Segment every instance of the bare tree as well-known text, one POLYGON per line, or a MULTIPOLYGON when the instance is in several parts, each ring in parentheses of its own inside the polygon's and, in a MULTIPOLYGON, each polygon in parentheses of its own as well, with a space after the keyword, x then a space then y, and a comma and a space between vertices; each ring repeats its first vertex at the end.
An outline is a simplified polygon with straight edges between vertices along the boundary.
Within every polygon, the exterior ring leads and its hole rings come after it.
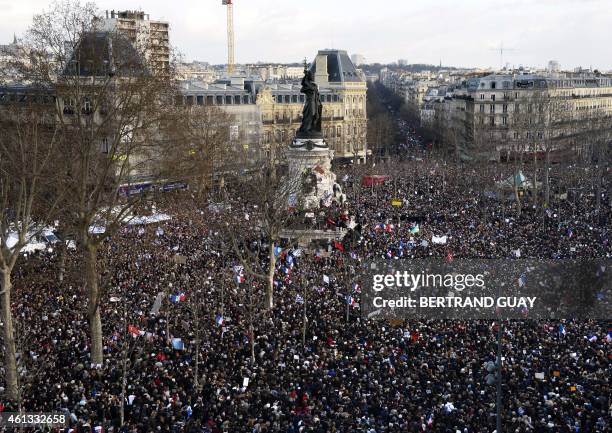
POLYGON ((97 252, 102 242, 121 225, 134 204, 143 197, 117 193, 123 188, 127 192, 134 183, 159 179, 158 160, 163 153, 159 149, 169 143, 160 136, 159 127, 172 105, 176 88, 172 83, 172 70, 155 68, 147 59, 147 47, 135 47, 123 33, 104 29, 93 4, 64 1, 52 5, 51 9, 36 16, 26 38, 31 65, 25 68, 25 73, 53 90, 56 101, 56 120, 62 136, 60 153, 63 157, 58 186, 67 191, 66 207, 71 215, 68 219, 74 226, 85 265, 91 344, 91 363, 100 365, 103 361, 102 330, 100 307, 101 294, 97 262, 97 252), (94 225, 101 226, 102 230, 91 230, 94 225))
MULTIPOLYGON (((304 177, 292 173, 282 176, 277 172, 277 168, 273 161, 267 161, 257 170, 246 176, 239 177, 237 194, 239 198, 234 207, 240 206, 253 208, 253 214, 248 217, 253 227, 245 234, 241 229, 244 224, 244 214, 233 209, 226 226, 234 250, 247 274, 255 280, 264 281, 266 286, 265 305, 268 310, 274 306, 274 275, 276 264, 275 248, 279 245, 281 232, 293 218, 300 201, 299 197, 304 187, 304 177), (267 248, 267 260, 261 260, 264 244, 267 248), (248 241, 256 239, 256 248, 249 248, 248 241)), ((285 160, 280 148, 275 151, 281 160, 285 160)), ((230 202, 226 196, 226 203, 230 202)))
POLYGON ((230 145, 230 128, 232 116, 216 107, 210 106, 184 105, 180 96, 181 103, 177 104, 172 115, 164 123, 162 130, 163 135, 175 145, 165 147, 166 155, 161 159, 164 176, 170 179, 187 181, 196 191, 198 198, 202 198, 216 176, 222 176, 224 172, 232 167, 236 157, 236 149, 230 145))
POLYGON ((58 128, 54 125, 52 100, 44 89, 36 86, 26 86, 12 94, 11 101, 7 106, 0 106, 0 191, 0 258, 1 318, 3 323, 4 361, 7 395, 10 400, 19 401, 20 396, 15 355, 15 341, 13 317, 11 310, 11 275, 15 265, 24 247, 52 221, 58 209, 61 198, 61 191, 50 192, 46 186, 53 173, 59 138, 58 128))

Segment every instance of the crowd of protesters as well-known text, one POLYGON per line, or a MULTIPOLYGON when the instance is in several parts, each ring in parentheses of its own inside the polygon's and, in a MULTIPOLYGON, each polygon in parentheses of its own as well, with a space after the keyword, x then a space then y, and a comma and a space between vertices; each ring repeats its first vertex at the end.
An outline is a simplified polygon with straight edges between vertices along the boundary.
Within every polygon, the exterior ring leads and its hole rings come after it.
MULTIPOLYGON (((257 201, 230 190, 221 209, 188 200, 189 192, 176 193, 162 208, 172 219, 147 226, 128 225, 107 240, 99 253, 105 364, 92 367, 83 274, 77 252, 68 252, 65 279, 58 281, 58 251, 34 253, 23 259, 15 273, 14 306, 22 394, 21 409, 30 412, 63 412, 70 417, 70 432, 304 432, 372 433, 411 432, 490 433, 495 430, 496 388, 487 383, 487 362, 496 360, 498 323, 482 320, 463 321, 429 320, 411 321, 367 319, 359 312, 360 291, 354 284, 355 269, 371 258, 407 260, 426 257, 485 258, 538 258, 610 257, 610 204, 605 185, 598 207, 592 194, 560 198, 556 182, 549 206, 543 207, 541 196, 524 196, 520 216, 515 200, 503 201, 500 192, 487 196, 491 174, 433 165, 423 168, 412 162, 391 174, 387 182, 362 189, 358 175, 347 173, 342 182, 348 201, 323 208, 318 216, 328 230, 352 226, 349 237, 320 249, 281 243, 277 251, 273 309, 263 308, 267 281, 255 273, 258 266, 265 273, 269 241, 259 230, 257 201), (431 242, 432 236, 446 237, 444 244, 431 242), (402 199, 402 206, 392 206, 392 199, 402 199)), ((610 323, 586 319, 546 321, 525 319, 503 323, 502 417, 505 432, 606 432, 612 428, 610 323)), ((2 402, 3 411, 16 410, 15 403, 2 402)))

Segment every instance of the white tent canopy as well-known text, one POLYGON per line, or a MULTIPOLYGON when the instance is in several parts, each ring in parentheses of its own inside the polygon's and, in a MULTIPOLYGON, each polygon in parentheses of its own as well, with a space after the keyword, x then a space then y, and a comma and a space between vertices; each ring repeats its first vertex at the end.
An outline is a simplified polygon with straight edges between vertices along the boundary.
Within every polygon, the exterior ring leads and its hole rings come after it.
POLYGON ((497 188, 502 189, 514 189, 515 186, 520 189, 531 189, 533 186, 532 182, 527 179, 520 170, 519 173, 513 176, 510 176, 506 179, 496 182, 497 188))

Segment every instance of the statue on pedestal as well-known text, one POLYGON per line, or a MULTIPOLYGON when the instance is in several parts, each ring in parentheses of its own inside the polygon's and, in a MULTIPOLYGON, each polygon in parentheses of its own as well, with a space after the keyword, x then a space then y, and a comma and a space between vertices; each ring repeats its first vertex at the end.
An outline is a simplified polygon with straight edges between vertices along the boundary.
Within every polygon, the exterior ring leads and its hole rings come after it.
POLYGON ((303 115, 301 125, 296 136, 299 138, 322 138, 321 128, 322 106, 317 85, 314 81, 312 72, 307 69, 305 61, 304 76, 301 83, 301 93, 304 93, 306 101, 303 110, 303 115))

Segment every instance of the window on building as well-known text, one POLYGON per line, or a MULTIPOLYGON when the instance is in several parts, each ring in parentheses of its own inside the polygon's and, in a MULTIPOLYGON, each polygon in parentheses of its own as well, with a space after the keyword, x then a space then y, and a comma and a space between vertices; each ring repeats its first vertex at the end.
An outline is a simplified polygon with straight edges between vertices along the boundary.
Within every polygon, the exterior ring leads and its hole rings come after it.
POLYGON ((520 104, 516 103, 514 106, 514 111, 515 113, 519 113, 520 111, 520 104))
POLYGON ((496 125, 495 124, 495 118, 494 116, 490 116, 489 120, 489 124, 492 126, 496 125))
POLYGON ((196 101, 197 105, 203 105, 204 103, 204 97, 202 95, 198 95, 196 101))
POLYGON ((533 111, 533 107, 531 103, 529 105, 528 103, 527 112, 530 113, 533 111))
POLYGON ((249 97, 248 95, 244 95, 243 98, 243 104, 249 104, 249 97))
POLYGON ((109 152, 110 148, 109 140, 108 137, 103 137, 101 143, 101 152, 106 154, 109 152))
POLYGON ((496 87, 496 82, 492 81, 494 82, 491 82, 491 89, 495 89, 496 87))
POLYGON ((485 96, 482 92, 480 95, 480 99, 483 100, 485 99, 485 96))
POLYGON ((223 105, 223 96, 219 95, 217 95, 216 98, 216 105, 223 105))
POLYGON ((491 100, 494 101, 495 101, 496 95, 494 94, 491 95, 491 100))
POLYGON ((502 119, 502 123, 503 125, 507 125, 507 116, 503 116, 502 119))
POLYGON ((514 132, 513 136, 515 140, 519 139, 519 132, 514 132))
POLYGON ((231 105, 232 103, 232 96, 227 95, 225 98, 225 104, 227 105, 231 105))
POLYGON ((297 103, 298 101, 298 95, 292 95, 292 103, 297 103))
POLYGON ((241 104, 241 97, 240 95, 236 95, 235 97, 234 95, 234 104, 237 105, 241 104))
POLYGON ((92 112, 92 104, 90 98, 86 97, 82 99, 84 100, 83 101, 82 112, 85 114, 91 114, 92 112))
POLYGON ((490 113, 495 113, 495 106, 494 104, 490 104, 490 113))
POLYGON ((485 108, 484 104, 480 104, 480 112, 483 113, 484 113, 484 106, 485 108))
POLYGON ((507 104, 503 104, 503 113, 507 113, 508 111, 508 106, 507 104))
POLYGON ((207 95, 206 98, 206 105, 213 105, 214 103, 214 96, 212 95, 207 95))

